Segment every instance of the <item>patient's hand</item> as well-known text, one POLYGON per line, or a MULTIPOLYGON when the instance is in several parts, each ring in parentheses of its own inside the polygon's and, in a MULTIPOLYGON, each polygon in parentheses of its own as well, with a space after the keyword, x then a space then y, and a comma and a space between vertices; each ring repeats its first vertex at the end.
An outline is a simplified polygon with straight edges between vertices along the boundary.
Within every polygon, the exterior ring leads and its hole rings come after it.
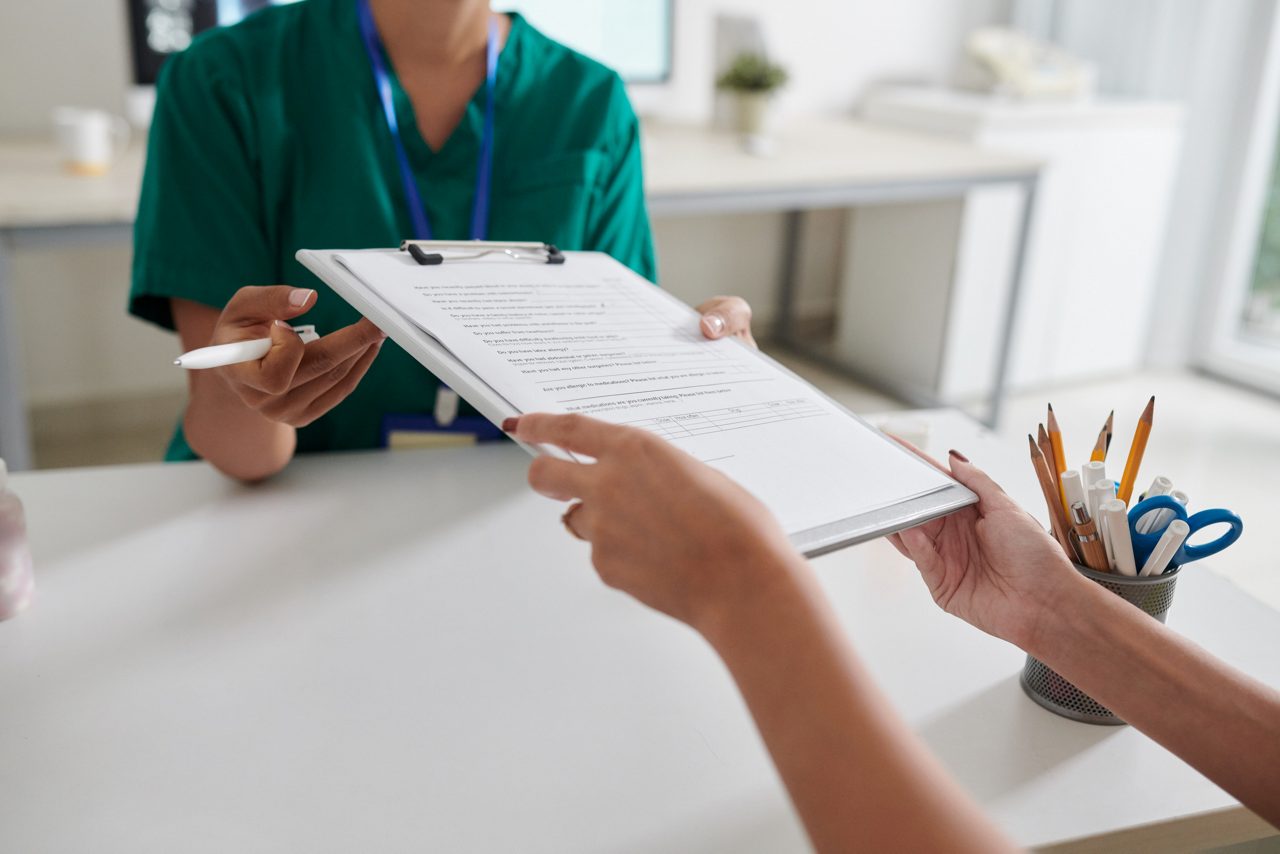
POLYGON ((757 346, 751 330, 752 311, 749 305, 743 298, 734 296, 717 296, 699 305, 696 310, 702 315, 700 327, 704 336, 710 339, 717 339, 727 337, 736 337, 753 347, 757 346))
POLYGON ((991 478, 954 451, 950 455, 950 474, 979 496, 979 503, 889 538, 898 550, 916 563, 935 601, 946 611, 991 634, 1026 648, 1046 608, 1052 608, 1062 587, 1080 580, 1055 539, 1028 513, 1018 506, 991 478))
POLYGON ((594 463, 577 463, 545 456, 535 459, 529 471, 529 482, 539 493, 558 500, 580 499, 565 516, 571 532, 592 544, 592 560, 603 581, 705 633, 711 620, 735 619, 740 611, 786 579, 787 570, 801 560, 775 519, 760 502, 727 477, 655 435, 639 429, 614 425, 579 415, 528 414, 504 423, 503 428, 525 443, 553 445, 595 459, 594 463))

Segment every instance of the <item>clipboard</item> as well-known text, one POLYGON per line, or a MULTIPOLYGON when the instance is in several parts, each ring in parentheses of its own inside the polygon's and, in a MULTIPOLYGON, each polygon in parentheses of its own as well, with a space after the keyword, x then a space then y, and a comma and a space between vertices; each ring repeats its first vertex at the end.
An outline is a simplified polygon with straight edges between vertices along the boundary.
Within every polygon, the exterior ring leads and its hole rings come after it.
MULTIPOLYGON (((437 339, 399 311, 343 265, 338 256, 399 254, 415 244, 422 251, 444 256, 433 264, 467 263, 469 254, 503 252, 514 246, 530 255, 515 260, 546 264, 572 265, 575 257, 600 253, 562 252, 546 244, 451 243, 407 240, 400 249, 328 250, 299 250, 294 257, 328 286, 494 424, 523 413, 437 339), (550 251, 560 258, 555 262, 546 261, 550 251)), ((813 557, 915 526, 975 503, 978 498, 964 486, 948 478, 941 488, 876 509, 802 530, 788 531, 792 544, 807 557, 813 557)), ((750 351, 770 367, 809 387, 816 395, 884 441, 887 452, 917 459, 893 440, 762 352, 750 351)), ((559 449, 521 445, 533 456, 548 453, 565 456, 559 449)), ((665 291, 658 291, 687 310, 691 310, 665 291)))

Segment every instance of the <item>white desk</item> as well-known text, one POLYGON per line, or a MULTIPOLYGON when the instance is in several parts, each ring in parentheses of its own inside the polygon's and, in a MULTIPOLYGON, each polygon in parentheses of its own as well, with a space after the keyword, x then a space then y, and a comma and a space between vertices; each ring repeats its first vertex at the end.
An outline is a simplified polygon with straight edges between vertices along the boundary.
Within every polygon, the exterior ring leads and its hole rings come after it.
MULTIPOLYGON (((961 195, 977 185, 1014 182, 1027 188, 1022 234, 1029 219, 1038 166, 1027 158, 989 152, 968 144, 843 120, 793 122, 778 138, 778 157, 758 158, 744 154, 734 137, 697 128, 656 125, 646 127, 648 205, 653 216, 780 211, 787 213, 784 251, 779 261, 780 281, 776 335, 798 350, 806 349, 791 331, 797 249, 804 210, 900 202, 961 195)), ((30 466, 30 454, 18 343, 19 327, 6 284, 5 255, 20 246, 129 240, 134 217, 143 162, 143 150, 132 148, 106 177, 98 178, 73 177, 61 171, 51 145, 35 142, 0 142, 0 453, 16 471, 30 466)), ((895 396, 927 405, 930 401, 912 389, 887 383, 880 377, 859 376, 862 381, 895 396)), ((992 381, 989 420, 994 424, 1003 398, 1007 351, 992 381)), ((1013 320, 1021 275, 1019 259, 1005 312, 1008 326, 1013 320)), ((1025 238, 1013 250, 1021 260, 1025 238)), ((817 352, 809 356, 830 362, 817 352)), ((855 375, 848 365, 836 366, 855 375)))
MULTIPOLYGON (((528 492, 523 451, 507 446, 453 451, 354 454, 300 460, 267 487, 242 489, 199 464, 40 472, 13 478, 30 509, 39 595, 30 611, 0 626, 0 834, 6 850, 30 852, 310 851, 780 852, 805 850, 803 833, 726 672, 694 633, 602 586, 589 568, 587 548, 564 535, 556 506, 528 492)), ((1090 727, 1054 717, 1025 698, 1017 683, 1022 653, 939 612, 911 567, 881 541, 828 556, 816 563, 854 641, 895 703, 964 785, 1017 841, 1033 847, 1085 840, 1103 848, 1173 851, 1267 835, 1267 827, 1214 786, 1131 728, 1090 727)), ((1205 570, 1183 579, 1168 623, 1234 663, 1280 686, 1280 616, 1205 570)), ((1015 448, 998 446, 961 415, 935 416, 933 448, 962 447, 1029 501, 1035 493, 1015 448)))
POLYGON ((71 175, 60 167, 56 149, 47 141, 11 141, 0 142, 0 454, 15 471, 30 467, 31 461, 19 336, 21 330, 8 280, 8 255, 19 247, 127 242, 131 237, 142 173, 144 154, 138 146, 128 150, 107 175, 92 178, 71 175))

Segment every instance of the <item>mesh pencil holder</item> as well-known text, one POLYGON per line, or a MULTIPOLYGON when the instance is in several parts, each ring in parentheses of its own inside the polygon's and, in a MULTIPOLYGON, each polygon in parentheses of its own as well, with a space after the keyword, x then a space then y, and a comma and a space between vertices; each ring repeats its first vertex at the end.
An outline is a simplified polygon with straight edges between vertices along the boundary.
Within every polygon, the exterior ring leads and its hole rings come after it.
MULTIPOLYGON (((1023 689, 1030 698, 1043 707, 1063 717, 1082 722, 1101 725, 1122 725, 1127 723, 1035 658, 1028 655, 1020 680, 1023 689)), ((1135 577, 1098 572, 1076 564, 1076 569, 1085 577, 1104 587, 1163 623, 1171 606, 1180 569, 1159 576, 1135 577)))

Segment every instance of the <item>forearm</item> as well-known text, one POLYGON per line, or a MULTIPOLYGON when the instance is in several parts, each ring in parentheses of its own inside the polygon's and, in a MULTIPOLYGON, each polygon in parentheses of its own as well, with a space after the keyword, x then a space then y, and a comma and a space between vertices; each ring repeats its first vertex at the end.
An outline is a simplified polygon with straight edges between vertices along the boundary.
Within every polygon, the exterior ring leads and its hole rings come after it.
POLYGON ((1070 589, 1070 600, 1047 616, 1026 650, 1134 726, 1183 759, 1271 823, 1280 826, 1280 694, 1219 661, 1183 637, 1097 585, 1082 579, 1070 589))
POLYGON ((814 844, 819 851, 900 850, 995 851, 1012 847, 950 778, 889 705, 849 647, 830 608, 806 564, 797 557, 789 566, 778 568, 779 583, 745 607, 724 614, 700 628, 732 673, 814 844))
POLYGON ((278 473, 291 460, 296 448, 296 429, 286 424, 271 421, 243 404, 217 376, 209 375, 192 378, 189 403, 184 418, 184 433, 189 444, 198 454, 228 476, 249 482, 259 481, 278 473))

